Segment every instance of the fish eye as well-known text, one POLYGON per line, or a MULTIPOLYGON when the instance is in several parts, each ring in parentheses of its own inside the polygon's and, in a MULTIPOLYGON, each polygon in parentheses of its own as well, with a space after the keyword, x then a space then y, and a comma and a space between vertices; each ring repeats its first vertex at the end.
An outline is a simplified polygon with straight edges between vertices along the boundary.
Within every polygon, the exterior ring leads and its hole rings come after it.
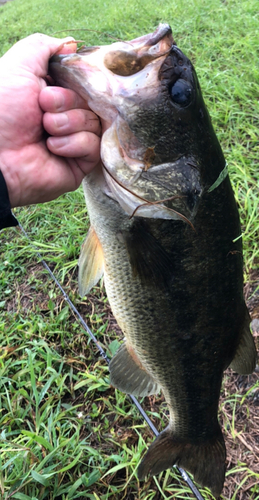
POLYGON ((192 97, 192 89, 191 85, 187 81, 182 79, 178 79, 172 86, 170 90, 170 93, 172 101, 182 106, 186 106, 190 104, 192 97))

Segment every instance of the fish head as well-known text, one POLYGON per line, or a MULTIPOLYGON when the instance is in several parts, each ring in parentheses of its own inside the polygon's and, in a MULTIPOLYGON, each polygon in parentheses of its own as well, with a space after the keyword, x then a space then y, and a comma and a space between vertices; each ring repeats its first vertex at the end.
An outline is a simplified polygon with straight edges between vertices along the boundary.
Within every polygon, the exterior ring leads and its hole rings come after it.
MULTIPOLYGON (((194 214, 194 195, 188 207, 183 199, 190 197, 184 194, 193 192, 197 201, 202 191, 201 175, 204 177, 207 150, 211 153, 212 149, 218 145, 201 92, 197 76, 191 62, 175 44, 170 26, 166 24, 160 24, 154 32, 126 42, 120 41, 107 46, 83 47, 74 54, 56 55, 50 60, 50 73, 56 83, 74 90, 87 100, 90 107, 101 119, 103 131, 101 153, 106 181, 110 193, 129 215, 134 215, 137 208, 137 216, 172 218, 178 218, 177 209, 181 210, 186 217, 194 214), (162 199, 167 200, 159 204, 162 199)), ((209 182, 204 178, 203 183, 209 182)))

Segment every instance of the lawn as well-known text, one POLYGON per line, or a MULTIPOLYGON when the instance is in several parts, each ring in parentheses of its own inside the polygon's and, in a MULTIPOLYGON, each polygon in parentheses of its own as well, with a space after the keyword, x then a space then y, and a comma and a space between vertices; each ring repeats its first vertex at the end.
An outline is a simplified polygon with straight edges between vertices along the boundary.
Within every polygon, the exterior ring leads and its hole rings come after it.
MULTIPOLYGON (((40 261, 37 251, 42 255, 72 301, 84 318, 109 356, 114 352, 122 335, 112 315, 102 282, 84 299, 79 298, 77 284, 77 259, 89 225, 82 188, 47 204, 16 209, 15 214, 28 234, 30 242, 19 229, 7 229, 0 232, 0 306, 1 310, 0 325, 0 498, 30 500, 105 499, 147 500, 195 498, 189 488, 173 469, 143 482, 138 481, 136 471, 141 454, 154 437, 129 398, 110 386, 108 368, 65 298, 40 261)), ((258 27, 259 13, 257 0, 209 0, 144 2, 111 0, 90 2, 81 0, 72 2, 57 0, 15 0, 0 7, 0 55, 21 38, 37 31, 60 37, 70 35, 90 45, 112 42, 110 37, 129 39, 153 31, 159 22, 169 22, 178 45, 194 63, 214 126, 228 163, 231 180, 240 211, 244 248, 245 294, 250 310, 258 346, 259 290, 259 155, 259 57, 258 27)), ((240 377, 228 370, 225 375, 220 404, 220 418, 226 439, 227 451, 227 476, 222 496, 224 500, 259 500, 259 381, 258 372, 248 377, 240 377)), ((162 396, 143 399, 145 410, 159 430, 165 427, 167 420, 167 409, 162 396)), ((205 500, 213 499, 208 490, 200 490, 205 500)))

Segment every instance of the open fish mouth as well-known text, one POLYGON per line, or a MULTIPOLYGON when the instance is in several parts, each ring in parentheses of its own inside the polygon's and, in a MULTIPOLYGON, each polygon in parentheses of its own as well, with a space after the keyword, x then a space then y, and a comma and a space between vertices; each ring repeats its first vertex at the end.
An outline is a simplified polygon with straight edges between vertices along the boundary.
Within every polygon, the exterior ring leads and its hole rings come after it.
POLYGON ((100 116, 103 121, 103 130, 106 130, 117 114, 121 99, 132 98, 137 101, 141 99, 154 98, 155 89, 159 89, 159 80, 158 75, 162 60, 170 51, 174 43, 171 28, 168 24, 160 24, 154 32, 126 42, 118 42, 106 46, 82 47, 74 54, 52 56, 50 63, 50 69, 51 75, 59 84, 77 91, 83 98, 87 99, 91 109, 100 116), (110 103, 107 102, 107 95, 110 99, 110 103))
POLYGON ((125 46, 114 50, 106 54, 104 61, 105 66, 115 74, 122 76, 130 76, 140 71, 153 60, 165 55, 168 53, 173 43, 172 32, 169 25, 161 24, 154 33, 143 36, 135 39, 130 42, 126 42, 125 46))

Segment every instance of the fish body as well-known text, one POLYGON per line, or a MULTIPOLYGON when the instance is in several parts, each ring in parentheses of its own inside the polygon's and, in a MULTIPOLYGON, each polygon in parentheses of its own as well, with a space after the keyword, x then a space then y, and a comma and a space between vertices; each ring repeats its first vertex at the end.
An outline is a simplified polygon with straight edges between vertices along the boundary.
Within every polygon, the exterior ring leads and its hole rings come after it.
POLYGON ((243 296, 242 248, 239 217, 223 154, 210 120, 193 65, 175 44, 169 25, 160 25, 155 32, 128 42, 120 42, 107 46, 81 49, 77 54, 52 58, 49 71, 57 83, 73 89, 88 100, 90 106, 101 118, 104 131, 101 148, 102 164, 84 178, 84 190, 91 226, 82 250, 79 263, 79 287, 82 295, 88 292, 103 274, 108 298, 115 317, 125 336, 125 341, 110 362, 111 383, 121 390, 139 396, 157 393, 161 388, 169 408, 169 425, 153 442, 139 466, 139 478, 156 474, 176 463, 193 474, 196 481, 210 488, 215 497, 220 494, 224 484, 226 450, 218 419, 218 404, 223 372, 229 365, 239 373, 252 373, 256 362, 256 351, 249 327, 250 320, 243 296))

